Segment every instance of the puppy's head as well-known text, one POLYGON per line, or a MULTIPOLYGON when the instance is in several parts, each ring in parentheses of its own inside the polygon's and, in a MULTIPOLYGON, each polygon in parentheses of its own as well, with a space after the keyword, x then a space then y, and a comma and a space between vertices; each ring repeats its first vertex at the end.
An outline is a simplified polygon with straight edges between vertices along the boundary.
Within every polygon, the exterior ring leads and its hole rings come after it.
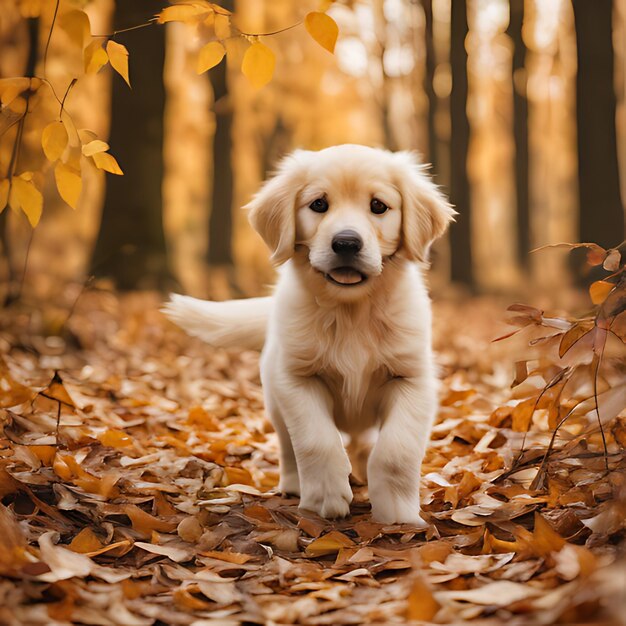
POLYGON ((384 272, 385 261, 396 255, 411 260, 425 261, 431 242, 443 233, 455 213, 427 175, 414 154, 406 152, 395 153, 357 145, 342 145, 315 152, 298 150, 282 161, 275 176, 267 182, 249 204, 251 223, 272 250, 272 260, 278 265, 295 255, 305 260, 333 294, 343 299, 366 293, 366 287, 384 272))

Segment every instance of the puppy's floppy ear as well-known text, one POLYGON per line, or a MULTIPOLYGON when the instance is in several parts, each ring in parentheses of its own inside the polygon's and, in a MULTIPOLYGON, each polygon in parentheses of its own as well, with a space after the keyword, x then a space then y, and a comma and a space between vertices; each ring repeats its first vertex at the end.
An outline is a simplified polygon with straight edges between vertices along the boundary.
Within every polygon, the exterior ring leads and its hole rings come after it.
POLYGON ((296 151, 281 161, 275 173, 244 208, 249 209, 249 220, 254 229, 259 233, 272 252, 271 261, 276 264, 280 264, 286 261, 293 255, 295 246, 295 205, 299 188, 300 178, 302 170, 298 158, 302 151, 296 151))
POLYGON ((421 164, 416 154, 409 152, 399 152, 394 155, 397 166, 398 182, 403 201, 402 218, 402 250, 410 260, 426 261, 430 245, 434 240, 443 235, 449 224, 457 213, 451 206, 427 173, 427 167, 421 164))

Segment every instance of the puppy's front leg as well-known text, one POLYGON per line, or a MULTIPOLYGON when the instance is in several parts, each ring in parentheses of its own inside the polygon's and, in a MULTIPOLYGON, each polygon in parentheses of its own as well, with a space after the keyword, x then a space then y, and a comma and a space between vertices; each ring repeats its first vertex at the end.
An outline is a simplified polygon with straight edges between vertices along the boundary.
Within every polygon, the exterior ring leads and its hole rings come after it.
POLYGON ((385 523, 406 523, 426 525, 420 515, 419 492, 420 468, 429 438, 437 404, 435 390, 437 381, 432 377, 405 379, 393 379, 386 384, 381 405, 382 415, 382 425, 379 437, 368 463, 368 483, 373 519, 385 523))
POLYGON ((279 404, 281 413, 290 436, 297 463, 300 482, 300 508, 311 510, 326 518, 343 517, 349 514, 349 505, 352 499, 352 493, 349 483, 350 464, 339 433, 334 423, 332 413, 332 398, 324 383, 317 378, 288 375, 271 391, 279 404))

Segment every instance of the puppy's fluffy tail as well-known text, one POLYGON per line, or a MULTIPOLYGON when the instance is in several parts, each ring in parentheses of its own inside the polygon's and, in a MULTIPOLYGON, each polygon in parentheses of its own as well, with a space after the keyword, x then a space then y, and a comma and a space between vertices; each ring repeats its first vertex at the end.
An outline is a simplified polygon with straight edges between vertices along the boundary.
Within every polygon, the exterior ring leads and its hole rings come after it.
POLYGON ((252 298, 219 302, 207 301, 171 293, 170 299, 161 310, 167 317, 191 335, 199 338, 216 347, 234 347, 261 350, 264 344, 272 299, 271 297, 252 298))

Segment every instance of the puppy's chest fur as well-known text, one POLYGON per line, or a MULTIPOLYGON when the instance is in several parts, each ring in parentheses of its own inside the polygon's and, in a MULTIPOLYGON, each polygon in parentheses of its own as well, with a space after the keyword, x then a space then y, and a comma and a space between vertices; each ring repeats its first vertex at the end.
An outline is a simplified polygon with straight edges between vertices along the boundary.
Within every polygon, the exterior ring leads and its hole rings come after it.
POLYGON ((418 356, 409 346, 416 347, 416 336, 412 330, 374 310, 352 310, 348 307, 333 307, 329 309, 319 309, 307 319, 309 331, 300 345, 294 347, 293 355, 298 373, 308 376, 317 376, 324 381, 332 396, 335 422, 339 428, 347 432, 357 432, 370 427, 379 419, 379 407, 384 385, 392 378, 410 376, 415 369, 418 356))

